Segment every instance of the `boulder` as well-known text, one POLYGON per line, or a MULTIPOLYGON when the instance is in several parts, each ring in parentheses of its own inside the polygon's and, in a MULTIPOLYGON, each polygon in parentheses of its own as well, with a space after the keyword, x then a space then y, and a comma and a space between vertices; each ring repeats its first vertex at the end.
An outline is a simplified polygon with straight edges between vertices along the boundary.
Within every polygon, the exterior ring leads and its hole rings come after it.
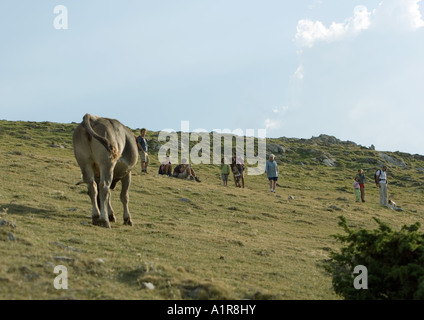
POLYGON ((336 160, 332 158, 327 158, 327 157, 323 159, 322 162, 325 165, 331 167, 335 167, 335 164, 336 160))
POLYGON ((392 164, 396 166, 398 166, 402 168, 407 168, 406 164, 405 163, 402 159, 398 159, 394 157, 392 157, 382 152, 380 152, 379 155, 385 162, 392 164))
POLYGON ((283 146, 273 143, 269 143, 271 144, 267 144, 267 151, 268 151, 273 154, 282 154, 286 152, 286 150, 283 146))

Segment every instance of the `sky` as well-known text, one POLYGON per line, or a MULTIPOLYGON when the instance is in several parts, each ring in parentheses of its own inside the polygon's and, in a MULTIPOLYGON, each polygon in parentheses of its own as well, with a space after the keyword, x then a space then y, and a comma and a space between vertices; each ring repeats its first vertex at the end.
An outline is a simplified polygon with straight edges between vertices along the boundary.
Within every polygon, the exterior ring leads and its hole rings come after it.
POLYGON ((424 33, 424 0, 299 0, 295 1, 275 0, 89 0, 15 0, 0 2, 0 119, 68 123, 81 121, 85 113, 117 119, 132 129, 144 127, 152 131, 171 129, 181 131, 181 121, 189 121, 191 129, 266 130, 268 137, 306 138, 326 134, 383 151, 397 151, 424 155, 424 33), (63 20, 65 12, 53 10, 60 5, 66 8, 67 20, 63 20))

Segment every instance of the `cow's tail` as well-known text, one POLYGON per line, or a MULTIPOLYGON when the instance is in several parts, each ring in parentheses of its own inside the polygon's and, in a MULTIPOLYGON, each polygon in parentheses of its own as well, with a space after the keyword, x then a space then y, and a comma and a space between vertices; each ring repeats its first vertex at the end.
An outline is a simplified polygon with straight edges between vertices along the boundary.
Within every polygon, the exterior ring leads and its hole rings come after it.
POLYGON ((118 152, 115 146, 106 138, 101 136, 94 131, 92 127, 91 122, 93 120, 93 116, 89 115, 91 114, 86 114, 83 119, 83 124, 88 133, 102 144, 111 154, 112 158, 117 159, 118 157, 118 152))

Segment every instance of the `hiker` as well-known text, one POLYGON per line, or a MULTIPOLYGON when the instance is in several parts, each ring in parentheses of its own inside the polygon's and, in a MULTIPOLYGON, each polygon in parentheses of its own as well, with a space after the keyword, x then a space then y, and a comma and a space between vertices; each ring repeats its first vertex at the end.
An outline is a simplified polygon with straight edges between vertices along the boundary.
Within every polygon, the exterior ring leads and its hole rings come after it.
POLYGON ((159 168, 158 174, 161 175, 162 175, 172 176, 172 165, 169 156, 166 156, 165 160, 162 162, 159 168))
POLYGON ((198 182, 201 182, 199 178, 196 175, 190 164, 188 164, 186 159, 183 159, 181 164, 177 165, 174 169, 173 173, 173 177, 184 179, 190 177, 190 180, 194 180, 198 182))
POLYGON ((267 175, 267 177, 270 183, 270 190, 271 192, 275 192, 276 186, 276 184, 278 180, 279 172, 277 163, 275 160, 275 155, 271 154, 269 157, 269 160, 267 160, 265 168, 265 171, 267 175))
POLYGON ((355 193, 355 198, 356 202, 360 202, 361 198, 360 183, 359 184, 360 179, 359 176, 356 176, 354 181, 353 184, 354 189, 355 193))
POLYGON ((241 158, 234 155, 232 158, 232 162, 231 167, 236 186, 245 188, 244 173, 244 160, 241 158), (237 177, 237 181, 236 183, 236 179, 237 177), (241 184, 240 186, 240 182, 241 180, 241 184))
POLYGON ((143 172, 147 174, 147 167, 150 161, 149 157, 147 153, 148 150, 147 141, 145 137, 147 130, 144 128, 140 130, 140 136, 137 137, 137 145, 141 161, 141 170, 142 174, 143 172))
POLYGON ((362 202, 365 202, 365 177, 364 170, 362 169, 358 169, 358 173, 357 177, 359 178, 360 193, 360 197, 362 202))
POLYGON ((241 187, 241 182, 240 184, 241 177, 241 173, 240 173, 238 165, 234 162, 232 162, 231 166, 231 170, 233 174, 233 178, 235 183, 235 187, 241 187))
POLYGON ((387 166, 383 165, 382 169, 377 170, 375 174, 375 180, 376 184, 379 188, 380 198, 380 204, 386 206, 388 205, 388 189, 387 170, 387 166))
POLYGON ((224 158, 222 158, 221 161, 220 170, 221 168, 221 176, 224 187, 228 185, 228 179, 230 171, 230 167, 226 162, 224 158))

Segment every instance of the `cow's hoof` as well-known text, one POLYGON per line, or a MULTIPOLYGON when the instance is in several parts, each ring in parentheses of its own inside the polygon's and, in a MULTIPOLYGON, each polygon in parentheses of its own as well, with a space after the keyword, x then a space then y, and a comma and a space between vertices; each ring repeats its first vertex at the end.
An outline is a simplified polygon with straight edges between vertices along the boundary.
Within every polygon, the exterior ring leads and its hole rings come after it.
POLYGON ((124 225, 134 226, 133 225, 132 220, 130 219, 126 219, 128 220, 124 220, 124 225))
POLYGON ((110 224, 109 221, 105 220, 97 219, 93 219, 93 225, 94 225, 106 228, 110 228, 110 224))
POLYGON ((109 222, 111 222, 115 223, 116 221, 115 215, 111 214, 113 215, 110 215, 108 216, 109 220, 109 222))
POLYGON ((92 216, 92 224, 95 225, 99 225, 100 217, 101 216, 92 216))

